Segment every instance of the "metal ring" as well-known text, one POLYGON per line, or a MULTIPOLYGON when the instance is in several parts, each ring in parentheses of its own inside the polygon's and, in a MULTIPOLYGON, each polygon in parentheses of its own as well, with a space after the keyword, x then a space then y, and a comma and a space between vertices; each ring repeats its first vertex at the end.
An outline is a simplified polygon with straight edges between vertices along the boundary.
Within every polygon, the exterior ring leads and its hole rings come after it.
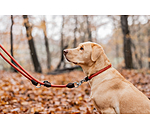
POLYGON ((41 87, 41 83, 39 87, 37 85, 36 88, 40 88, 41 87))
POLYGON ((74 82, 74 86, 76 87, 73 88, 78 88, 79 87, 79 83, 78 82, 74 82), (76 83, 77 86, 75 86, 76 83))

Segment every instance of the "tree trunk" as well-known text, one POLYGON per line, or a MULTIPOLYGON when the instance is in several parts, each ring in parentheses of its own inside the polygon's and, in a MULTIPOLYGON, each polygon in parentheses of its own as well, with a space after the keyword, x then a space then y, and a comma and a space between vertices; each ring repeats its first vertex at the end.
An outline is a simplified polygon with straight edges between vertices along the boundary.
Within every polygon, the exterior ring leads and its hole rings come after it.
MULTIPOLYGON (((84 26, 85 22, 78 23, 80 24, 79 32, 80 34, 80 40, 81 44, 83 42, 85 42, 85 38, 86 30, 85 31, 84 26)), ((84 14, 82 17, 81 15, 82 19, 86 19, 85 18, 84 14)))
POLYGON ((148 66, 150 70, 150 26, 148 29, 148 66))
POLYGON ((81 23, 81 33, 85 34, 81 37, 81 41, 82 43, 86 41, 85 40, 86 31, 83 26, 84 26, 84 22, 82 25, 81 23))
POLYGON ((13 15, 11 15, 11 21, 12 25, 11 23, 10 34, 10 38, 11 46, 10 53, 11 51, 11 56, 13 56, 13 35, 12 31, 14 22, 13 19, 13 15))
MULTIPOLYGON (((13 15, 11 15, 11 22, 10 35, 10 41, 11 45, 10 50, 11 56, 14 57, 13 52, 13 35, 12 30, 13 32, 13 26, 14 22, 13 19, 13 15)), ((15 72, 17 72, 17 70, 12 67, 10 68, 15 72)), ((11 61, 13 64, 17 66, 13 60, 11 58, 11 61)))
MULTIPOLYGON (((58 70, 61 66, 61 62, 62 64, 64 60, 63 52, 64 46, 63 48, 64 45, 63 36, 64 22, 64 16, 62 14, 62 22, 61 35, 61 59, 57 67, 58 70)), ((64 69, 65 67, 65 61, 64 63, 64 69)))
MULTIPOLYGON (((114 41, 116 48, 115 46, 116 52, 116 62, 118 66, 119 61, 118 57, 119 59, 119 46, 117 41, 118 37, 118 33, 116 37, 114 37, 114 41)), ((114 16, 112 16, 113 24, 115 32, 116 32, 117 28, 116 23, 115 25, 115 20, 114 16)))
POLYGON ((31 32, 32 34, 32 26, 29 24, 28 17, 27 15, 23 15, 24 21, 24 25, 26 29, 26 35, 28 39, 28 42, 30 50, 30 54, 32 59, 32 64, 33 62, 35 72, 43 73, 42 72, 42 70, 39 62, 38 59, 34 44, 33 38, 31 32))
POLYGON ((87 15, 86 14, 87 27, 88 38, 89 39, 87 40, 92 42, 92 37, 90 24, 89 20, 89 16, 87 15))
MULTIPOLYGON (((139 32, 137 36, 140 48, 139 53, 139 57, 138 62, 141 70, 143 68, 142 61, 142 55, 143 57, 142 50, 142 46, 141 45, 142 41, 141 36, 141 32, 139 32)), ((140 28, 140 24, 139 22, 138 29, 138 30, 142 29, 140 28)))
POLYGON ((124 49, 123 47, 124 53, 125 67, 127 69, 132 69, 133 67, 132 58, 131 43, 130 33, 128 27, 128 21, 127 20, 128 16, 126 15, 121 15, 121 26, 123 34, 124 46, 123 45, 124 49))
POLYGON ((74 48, 76 48, 76 44, 77 42, 76 38, 77 26, 77 15, 74 15, 75 22, 74 35, 74 48))
POLYGON ((47 54, 47 68, 50 69, 51 67, 51 61, 49 48, 48 39, 46 34, 44 34, 45 36, 44 35, 45 41, 46 50, 47 54))
POLYGON ((119 58, 118 60, 119 56, 119 46, 117 42, 116 43, 116 57, 117 61, 116 59, 118 65, 119 62, 119 58))
MULTIPOLYGON (((135 59, 137 63, 134 64, 134 68, 138 69, 138 64, 139 60, 138 57, 138 53, 137 48, 133 42, 131 40, 131 44, 134 50, 133 49, 133 53, 135 57, 135 59)), ((133 25, 132 23, 131 28, 133 28, 133 34, 137 33, 136 32, 135 28, 134 30, 135 22, 134 16, 132 16, 132 21, 133 25)))
POLYGON ((44 35, 46 50, 47 56, 47 68, 50 69, 51 65, 51 58, 49 48, 48 40, 46 30, 46 25, 45 20, 42 21, 43 27, 42 25, 43 29, 44 35))

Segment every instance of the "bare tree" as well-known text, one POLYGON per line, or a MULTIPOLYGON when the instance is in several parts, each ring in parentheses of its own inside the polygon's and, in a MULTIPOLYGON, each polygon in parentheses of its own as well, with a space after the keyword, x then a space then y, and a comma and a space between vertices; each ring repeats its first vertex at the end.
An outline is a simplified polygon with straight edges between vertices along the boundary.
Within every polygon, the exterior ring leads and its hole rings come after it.
POLYGON ((45 43, 47 56, 47 68, 50 69, 51 65, 51 58, 49 49, 49 45, 47 35, 46 28, 46 24, 45 20, 42 20, 42 24, 41 22, 42 26, 42 27, 44 35, 45 43))
POLYGON ((80 35, 79 34, 80 39, 79 37, 80 41, 79 39, 80 43, 81 43, 85 41, 86 28, 85 30, 84 26, 85 22, 84 23, 85 20, 85 16, 83 15, 79 16, 78 17, 79 20, 78 21, 79 26, 78 31, 80 35), (82 21, 83 19, 84 21, 82 21), (81 19, 82 19, 82 20, 81 21, 81 19))
POLYGON ((64 63, 64 68, 65 68, 64 55, 63 57, 64 44, 64 39, 63 41, 64 37, 63 31, 64 29, 64 15, 62 15, 62 22, 61 35, 61 58, 59 64, 58 63, 57 69, 59 69, 60 68, 62 63, 64 63))
POLYGON ((11 48, 10 50, 11 54, 11 56, 15 56, 13 54, 13 33, 12 33, 14 21, 13 20, 13 15, 11 15, 11 22, 10 35, 11 48))
POLYGON ((125 67, 127 69, 132 69, 133 67, 132 57, 131 44, 130 32, 128 26, 128 19, 127 21, 128 16, 126 15, 121 15, 121 26, 123 34, 124 46, 123 45, 124 49, 123 47, 124 53, 125 67))
POLYGON ((32 64, 33 62, 35 72, 37 72, 42 73, 42 70, 40 64, 38 60, 37 54, 35 48, 33 39, 32 34, 32 27, 29 22, 28 17, 27 15, 23 15, 24 23, 24 25, 26 29, 26 35, 28 39, 28 42, 30 50, 30 54, 32 59, 32 64))
MULTIPOLYGON (((114 37, 115 46, 116 52, 117 65, 119 62, 118 60, 119 56, 119 46, 117 40, 118 37, 114 37)), ((112 16, 113 24, 114 28, 114 32, 116 32, 117 28, 115 16, 112 16)))
POLYGON ((148 66, 150 70, 150 22, 147 24, 149 24, 148 33, 147 32, 148 38, 148 66))
MULTIPOLYGON (((14 57, 13 50, 13 31, 12 33, 13 29, 14 22, 13 18, 13 15, 11 15, 11 21, 10 34, 10 41, 11 45, 10 50, 11 56, 14 57)), ((15 72, 17 72, 17 70, 12 67, 10 68, 15 72)), ((11 61, 13 64, 17 66, 13 60, 11 58, 11 61)))
POLYGON ((86 15, 87 28, 88 37, 88 41, 92 41, 92 38, 91 27, 89 19, 89 17, 90 16, 86 15))
POLYGON ((85 39, 86 31, 83 26, 84 26, 84 22, 83 22, 79 25, 81 26, 80 31, 81 38, 81 42, 85 42, 85 39), (82 34, 83 34, 83 35, 82 36, 82 34))
POLYGON ((77 26, 77 15, 74 15, 75 22, 74 35, 74 49, 76 47, 77 39, 76 38, 77 26))
MULTIPOLYGON (((137 68, 139 64, 138 65, 139 61, 138 54, 137 47, 134 42, 130 42, 133 44, 131 44, 133 48, 133 54, 135 55, 133 55, 135 58, 136 63, 137 62, 134 66, 134 68, 137 68)), ((134 29, 135 23, 135 19, 134 15, 130 16, 132 17, 132 22, 133 24, 131 26, 133 35, 137 32, 135 28, 134 29)), ((137 21, 137 18, 136 19, 137 21)))
MULTIPOLYGON (((141 36, 142 38, 141 33, 140 31, 137 35, 138 41, 139 47, 140 45, 139 54, 138 62, 141 70, 142 66, 143 68, 142 59, 143 54, 142 51, 142 45, 141 47, 142 41, 142 40, 141 36)), ((141 28, 140 21, 138 25, 138 30, 142 29, 141 28)))

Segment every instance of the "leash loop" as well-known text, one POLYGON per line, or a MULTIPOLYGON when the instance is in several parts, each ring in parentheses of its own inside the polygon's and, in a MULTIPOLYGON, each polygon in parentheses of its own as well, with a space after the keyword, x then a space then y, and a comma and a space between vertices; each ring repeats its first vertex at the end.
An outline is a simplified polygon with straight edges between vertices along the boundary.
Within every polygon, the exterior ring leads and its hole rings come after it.
POLYGON ((32 79, 31 81, 33 85, 37 86, 38 85, 38 81, 37 83, 36 81, 32 79))
POLYGON ((44 86, 49 87, 51 87, 51 83, 47 81, 42 82, 44 83, 44 86))
POLYGON ((39 87, 37 85, 36 88, 41 88, 41 83, 39 87))

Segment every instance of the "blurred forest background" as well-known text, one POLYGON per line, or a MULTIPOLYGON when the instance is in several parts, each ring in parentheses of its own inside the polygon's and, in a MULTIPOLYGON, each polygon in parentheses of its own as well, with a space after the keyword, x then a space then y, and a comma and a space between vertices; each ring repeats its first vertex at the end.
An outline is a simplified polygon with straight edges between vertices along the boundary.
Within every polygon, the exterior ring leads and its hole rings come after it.
MULTIPOLYGON (((66 48, 70 48, 77 47, 79 43, 90 41, 98 43, 104 47, 105 52, 115 68, 120 67, 140 69, 144 68, 148 69, 150 67, 149 63, 150 51, 150 38, 149 40, 150 32, 150 16, 144 15, 117 16, 113 15, 108 16, 106 15, 99 16, 95 15, 45 15, 16 15, 12 16, 6 15, 2 15, 0 18, 0 42, 14 57, 25 69, 29 71, 42 72, 46 73, 54 70, 74 66, 74 65, 70 63, 65 60, 62 54, 62 50, 66 48)), ((11 68, 4 60, 0 60, 0 70, 7 70, 11 68)))
MULTIPOLYGON (((67 83, 81 80, 85 76, 82 71, 78 71, 78 67, 66 60, 63 55, 63 50, 67 48, 72 48, 77 47, 79 43, 90 41, 95 42, 103 46, 106 54, 115 68, 127 79, 131 82, 150 99, 150 77, 149 73, 150 65, 150 16, 146 15, 69 15, 0 15, 0 44, 28 71, 36 78, 42 81, 47 80, 54 84, 67 84, 67 83), (59 73, 63 70, 75 70, 67 73, 59 73), (47 75, 49 74, 58 74, 56 75, 47 75)), ((39 89, 32 85, 26 78, 15 72, 15 70, 0 57, 0 95, 1 99, 0 104, 0 113, 33 113, 37 114, 40 113, 47 113, 51 114, 60 113, 73 113, 71 114, 81 113, 88 114, 93 113, 97 114, 98 113, 90 99, 90 87, 88 83, 84 83, 78 88, 69 89, 67 88, 49 88, 42 87, 39 89)), ((6 56, 9 60, 9 58, 0 48, 0 52, 6 56)))

